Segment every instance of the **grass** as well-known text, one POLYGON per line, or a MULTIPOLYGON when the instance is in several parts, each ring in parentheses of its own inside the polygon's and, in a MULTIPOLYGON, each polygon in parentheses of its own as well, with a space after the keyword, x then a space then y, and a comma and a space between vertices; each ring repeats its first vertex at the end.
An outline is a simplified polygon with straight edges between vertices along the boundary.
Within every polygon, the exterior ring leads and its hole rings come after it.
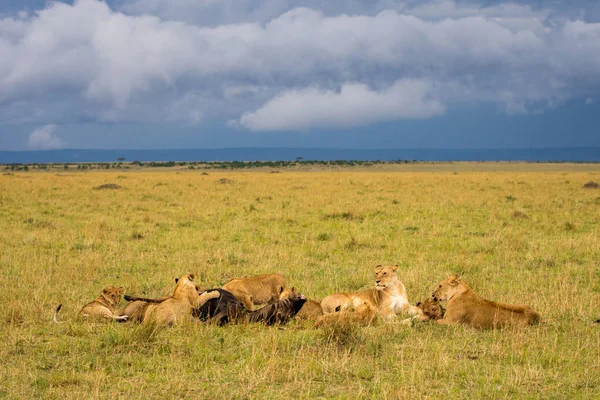
POLYGON ((586 182, 598 180, 600 165, 528 165, 511 163, 401 166, 304 172, 283 169, 281 173, 255 172, 145 171, 77 172, 61 176, 47 172, 20 172, 0 176, 0 336, 7 338, 0 342, 0 398, 177 398, 204 397, 241 399, 254 398, 468 398, 597 398, 600 394, 600 326, 590 323, 599 316, 600 284, 600 191, 581 188, 586 182), (318 299, 337 291, 372 287, 375 264, 400 264, 399 274, 413 303, 426 298, 439 280, 456 271, 485 298, 514 303, 527 303, 540 312, 544 322, 533 328, 480 332, 468 328, 425 325, 407 327, 396 324, 316 330, 297 321, 281 330, 254 324, 222 327, 191 324, 168 329, 127 324, 88 323, 76 320, 77 312, 107 285, 120 285, 132 294, 158 296, 170 293, 174 277, 193 271, 204 286, 219 286, 230 277, 279 272, 310 298, 318 299), (64 304, 58 326, 50 321, 58 303, 64 304), (119 182, 120 189, 94 190, 97 186, 119 182))

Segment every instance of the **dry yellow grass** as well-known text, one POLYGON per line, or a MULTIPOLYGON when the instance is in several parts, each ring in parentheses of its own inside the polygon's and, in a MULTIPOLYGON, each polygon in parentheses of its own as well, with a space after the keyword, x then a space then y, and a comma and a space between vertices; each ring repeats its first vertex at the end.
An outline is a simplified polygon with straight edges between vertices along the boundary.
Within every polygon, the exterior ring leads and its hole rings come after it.
POLYGON ((0 175, 0 334, 7 339, 0 343, 0 398, 184 398, 197 397, 236 398, 420 398, 446 396, 457 398, 597 398, 600 394, 600 325, 591 324, 599 315, 600 269, 600 189, 581 189, 584 182, 600 180, 600 165, 455 164, 431 167, 419 166, 314 172, 232 172, 164 171, 48 173, 35 172, 0 175), (542 314, 543 324, 532 328, 485 332, 428 324, 411 328, 392 324, 334 332, 313 330, 310 325, 292 324, 286 331, 256 325, 219 327, 192 325, 156 331, 135 325, 86 323, 75 320, 78 310, 108 285, 124 286, 127 293, 156 296, 170 293, 174 277, 193 271, 204 286, 219 286, 230 277, 279 272, 310 298, 321 298, 336 291, 360 289, 372 285, 374 265, 400 264, 399 274, 413 303, 428 296, 437 282, 456 271, 482 296, 499 301, 529 304, 542 314), (64 303, 63 324, 51 324, 52 312, 58 303, 64 303), (93 190, 104 183, 117 183, 121 189, 93 190))

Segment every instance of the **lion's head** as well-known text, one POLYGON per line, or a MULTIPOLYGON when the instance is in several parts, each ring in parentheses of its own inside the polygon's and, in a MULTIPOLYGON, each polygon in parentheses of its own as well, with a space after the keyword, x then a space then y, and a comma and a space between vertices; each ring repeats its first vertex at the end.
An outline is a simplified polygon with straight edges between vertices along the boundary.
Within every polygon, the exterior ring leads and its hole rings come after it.
POLYGON ((392 266, 385 266, 379 265, 375 268, 376 280, 376 287, 378 290, 382 290, 396 283, 398 280, 396 271, 399 269, 398 265, 392 266))
POLYGON ((121 301, 121 297, 124 293, 124 289, 121 287, 110 286, 105 288, 104 288, 101 295, 107 300, 108 300, 110 304, 114 305, 118 305, 121 301))
POLYGON ((462 282, 459 275, 451 275, 439 283, 438 287, 436 289, 432 294, 433 300, 438 301, 447 301, 462 290, 460 283, 462 282))
POLYGON ((291 299, 292 301, 305 300, 306 300, 306 298, 303 294, 298 291, 297 291, 295 287, 290 288, 292 289, 285 289, 284 291, 288 292, 287 293, 285 297, 282 299, 291 299))
MULTIPOLYGON (((175 282, 176 284, 178 283, 180 279, 185 278, 188 280, 193 282, 195 278, 195 275, 193 274, 187 274, 180 278, 175 278, 175 282)), ((198 294, 199 295, 205 292, 206 290, 207 289, 203 287, 198 285, 199 284, 194 283, 196 290, 196 291, 198 294)))
POLYGON ((422 302, 418 302, 416 305, 423 313, 428 319, 433 320, 442 319, 444 315, 445 311, 443 307, 439 303, 439 302, 432 298, 429 298, 422 302))
POLYGON ((198 291, 199 287, 194 280, 196 276, 193 274, 186 274, 176 279, 176 286, 173 293, 173 296, 191 296, 191 298, 198 296, 198 291))

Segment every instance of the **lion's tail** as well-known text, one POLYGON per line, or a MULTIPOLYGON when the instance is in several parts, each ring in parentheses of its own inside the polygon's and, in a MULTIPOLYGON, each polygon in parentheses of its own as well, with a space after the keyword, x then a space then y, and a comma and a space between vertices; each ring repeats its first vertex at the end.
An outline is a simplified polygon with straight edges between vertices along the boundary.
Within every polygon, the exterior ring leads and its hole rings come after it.
POLYGON ((62 322, 58 320, 58 314, 62 307, 62 304, 59 304, 56 309, 53 316, 53 322, 56 323, 62 323, 62 322))

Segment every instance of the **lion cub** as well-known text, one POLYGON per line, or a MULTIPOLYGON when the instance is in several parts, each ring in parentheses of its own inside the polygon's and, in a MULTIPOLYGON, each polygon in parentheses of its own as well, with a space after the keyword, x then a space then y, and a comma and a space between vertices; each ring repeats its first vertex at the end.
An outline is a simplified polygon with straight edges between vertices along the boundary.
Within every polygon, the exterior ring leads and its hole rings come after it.
POLYGON ((449 301, 444 318, 436 321, 441 324, 466 324, 479 329, 497 328, 507 325, 530 325, 538 323, 540 319, 540 315, 528 306, 522 305, 510 305, 483 299, 461 279, 459 275, 452 275, 442 281, 432 295, 435 301, 449 301))
POLYGON ((80 312, 80 316, 85 319, 96 318, 102 318, 111 319, 117 321, 126 321, 128 316, 120 316, 115 314, 117 308, 120 302, 123 291, 122 287, 109 286, 103 289, 100 295, 94 300, 83 307, 80 312))
POLYGON ((422 302, 417 302, 416 307, 422 312, 414 316, 406 319, 402 321, 402 324, 410 326, 416 321, 420 322, 433 321, 437 320, 442 319, 445 313, 445 310, 440 303, 432 298, 428 298, 422 302))
POLYGON ((280 297, 284 291, 286 283, 283 275, 279 274, 269 274, 247 278, 233 278, 221 287, 235 296, 249 311, 253 311, 255 305, 260 305, 269 304, 281 299, 280 297))
POLYGON ((186 274, 178 279, 173 293, 171 297, 157 304, 155 303, 147 305, 143 319, 144 323, 150 322, 162 325, 172 325, 182 321, 188 321, 192 320, 192 310, 201 306, 209 300, 217 298, 221 295, 218 291, 212 291, 199 294, 195 283, 193 274, 186 274))

